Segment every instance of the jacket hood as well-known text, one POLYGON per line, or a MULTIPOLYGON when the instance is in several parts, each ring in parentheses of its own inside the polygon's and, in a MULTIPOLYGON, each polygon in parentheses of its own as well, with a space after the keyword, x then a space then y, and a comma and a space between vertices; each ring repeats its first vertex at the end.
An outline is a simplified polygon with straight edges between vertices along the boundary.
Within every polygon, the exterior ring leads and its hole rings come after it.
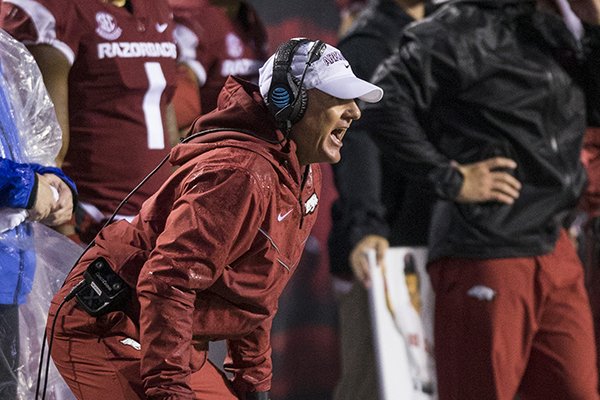
POLYGON ((278 169, 283 168, 288 170, 295 181, 300 182, 300 167, 296 154, 296 146, 294 142, 286 139, 284 135, 277 127, 275 119, 268 110, 259 91, 258 86, 238 78, 229 77, 219 95, 216 109, 209 113, 198 118, 193 124, 184 142, 174 147, 170 155, 169 162, 174 165, 180 165, 205 152, 220 147, 235 147, 245 149, 257 153, 272 163, 278 169))

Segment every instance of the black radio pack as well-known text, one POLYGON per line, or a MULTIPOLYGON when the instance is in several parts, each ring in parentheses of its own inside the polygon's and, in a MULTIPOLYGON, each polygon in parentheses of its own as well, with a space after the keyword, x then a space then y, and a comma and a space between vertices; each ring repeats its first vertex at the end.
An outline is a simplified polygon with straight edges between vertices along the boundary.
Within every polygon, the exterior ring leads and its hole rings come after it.
POLYGON ((77 303, 91 316, 98 317, 116 309, 124 303, 129 297, 130 289, 123 279, 116 274, 104 258, 100 257, 92 262, 83 274, 84 280, 81 285, 77 290, 76 299, 77 303))

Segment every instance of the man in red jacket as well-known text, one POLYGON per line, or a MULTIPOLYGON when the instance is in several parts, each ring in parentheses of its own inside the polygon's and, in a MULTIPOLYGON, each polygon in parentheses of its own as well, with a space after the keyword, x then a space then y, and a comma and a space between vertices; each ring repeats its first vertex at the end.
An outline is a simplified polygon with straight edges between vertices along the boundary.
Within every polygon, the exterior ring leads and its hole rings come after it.
POLYGON ((132 222, 120 221, 106 227, 68 277, 66 284, 55 297, 49 313, 49 337, 53 340, 52 355, 56 365, 78 399, 267 399, 272 377, 270 330, 279 296, 297 265, 317 215, 321 181, 318 162, 339 162, 343 136, 353 120, 361 116, 354 99, 376 102, 383 96, 380 88, 356 77, 341 52, 330 45, 296 38, 282 45, 260 70, 259 86, 231 77, 219 95, 218 110, 199 119, 193 127, 194 137, 172 149, 169 161, 179 168, 145 204, 132 222), (227 339, 229 352, 224 368, 234 375, 231 383, 206 357, 209 341, 227 339), (132 288, 117 306, 108 298, 119 298, 120 287, 132 288), (77 293, 76 301, 65 299, 69 293, 77 293))

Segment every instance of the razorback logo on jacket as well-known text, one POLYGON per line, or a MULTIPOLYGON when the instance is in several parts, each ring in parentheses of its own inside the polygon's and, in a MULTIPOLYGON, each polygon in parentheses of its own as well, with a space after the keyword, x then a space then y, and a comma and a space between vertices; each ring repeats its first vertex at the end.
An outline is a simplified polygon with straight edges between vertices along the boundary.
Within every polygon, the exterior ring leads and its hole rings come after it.
POLYGON ((313 193, 304 204, 304 214, 306 215, 310 214, 314 212, 318 204, 319 199, 316 193, 313 193))

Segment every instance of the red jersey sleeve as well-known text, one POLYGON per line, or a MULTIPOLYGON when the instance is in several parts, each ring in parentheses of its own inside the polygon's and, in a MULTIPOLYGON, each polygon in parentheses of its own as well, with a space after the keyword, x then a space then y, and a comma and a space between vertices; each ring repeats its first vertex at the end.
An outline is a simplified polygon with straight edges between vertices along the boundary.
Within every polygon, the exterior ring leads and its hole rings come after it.
POLYGON ((72 65, 77 56, 82 33, 80 26, 82 19, 75 2, 67 2, 52 0, 9 0, 3 2, 2 13, 2 27, 18 40, 27 45, 44 44, 50 45, 61 51, 72 65))
POLYGON ((198 0, 171 0, 176 24, 175 37, 179 52, 179 61, 189 66, 196 74, 202 88, 200 92, 203 113, 211 112, 216 106, 218 95, 229 75, 237 76, 257 83, 259 69, 267 58, 267 36, 266 31, 255 10, 246 2, 241 3, 239 14, 231 19, 222 8, 210 5, 198 0))

